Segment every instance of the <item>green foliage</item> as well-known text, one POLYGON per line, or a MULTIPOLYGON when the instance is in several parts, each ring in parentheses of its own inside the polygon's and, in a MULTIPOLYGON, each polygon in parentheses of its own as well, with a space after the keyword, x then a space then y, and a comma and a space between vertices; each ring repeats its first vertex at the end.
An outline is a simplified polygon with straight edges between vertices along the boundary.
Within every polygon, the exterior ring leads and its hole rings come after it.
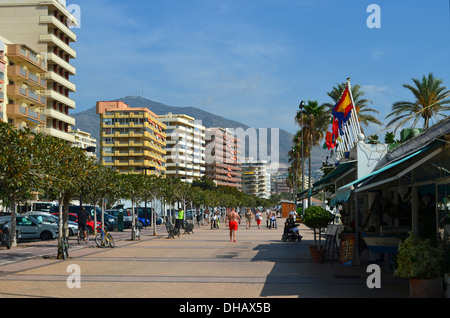
POLYGON ((329 223, 333 221, 333 216, 330 212, 323 208, 319 206, 309 206, 305 211, 303 222, 305 225, 313 229, 314 229, 314 239, 315 245, 317 245, 320 247, 321 237, 321 229, 327 227, 329 223), (320 233, 319 234, 319 239, 317 244, 316 237, 316 232, 320 233))
POLYGON ((331 213, 325 209, 319 206, 311 206, 306 209, 305 212, 303 223, 310 228, 319 229, 319 230, 326 227, 333 219, 333 217, 331 213))
POLYGON ((385 136, 385 140, 384 140, 386 144, 391 144, 396 142, 395 139, 395 134, 392 132, 386 132, 385 136))
POLYGON ((378 144, 380 143, 378 139, 379 137, 376 135, 371 135, 369 136, 368 137, 368 143, 371 144, 378 144))
POLYGON ((398 266, 395 275, 402 278, 432 279, 441 275, 441 265, 443 254, 439 248, 432 246, 429 240, 421 240, 411 232, 408 238, 405 239, 400 245, 397 256, 397 264, 398 266))

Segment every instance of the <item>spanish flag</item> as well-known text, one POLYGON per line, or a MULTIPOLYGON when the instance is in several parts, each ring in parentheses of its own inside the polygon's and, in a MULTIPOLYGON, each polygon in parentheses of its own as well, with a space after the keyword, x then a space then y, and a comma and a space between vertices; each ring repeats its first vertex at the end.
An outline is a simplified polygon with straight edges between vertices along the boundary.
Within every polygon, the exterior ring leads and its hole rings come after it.
POLYGON ((334 107, 332 113, 332 115, 340 121, 339 123, 339 127, 341 127, 342 123, 346 123, 350 117, 351 116, 351 112, 354 106, 350 94, 348 87, 347 85, 340 99, 334 107))

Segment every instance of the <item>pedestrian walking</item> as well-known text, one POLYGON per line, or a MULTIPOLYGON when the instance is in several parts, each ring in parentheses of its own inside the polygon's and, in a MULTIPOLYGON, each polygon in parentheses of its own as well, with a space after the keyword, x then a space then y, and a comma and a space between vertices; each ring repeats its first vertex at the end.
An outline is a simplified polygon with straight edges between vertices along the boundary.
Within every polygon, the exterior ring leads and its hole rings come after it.
POLYGON ((239 214, 234 210, 236 209, 232 208, 230 212, 227 215, 225 221, 228 225, 230 232, 230 242, 232 241, 236 242, 236 236, 238 228, 238 222, 240 225, 241 221, 239 214))
POLYGON ((259 229, 260 229, 260 225, 262 220, 262 215, 260 211, 258 210, 260 209, 257 209, 255 214, 255 218, 258 228, 259 229))
POLYGON ((246 221, 246 229, 250 229, 251 225, 251 221, 253 214, 250 209, 251 208, 247 208, 246 215, 245 213, 246 221))

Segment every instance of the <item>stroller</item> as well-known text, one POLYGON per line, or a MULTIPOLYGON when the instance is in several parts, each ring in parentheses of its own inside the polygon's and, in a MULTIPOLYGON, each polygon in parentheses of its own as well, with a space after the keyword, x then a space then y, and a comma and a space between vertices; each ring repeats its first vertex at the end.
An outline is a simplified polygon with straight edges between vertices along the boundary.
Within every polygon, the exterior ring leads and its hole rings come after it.
POLYGON ((299 243, 303 237, 299 234, 298 225, 293 226, 295 227, 291 227, 285 226, 284 231, 284 232, 281 239, 283 242, 290 241, 294 242, 297 240, 299 243))

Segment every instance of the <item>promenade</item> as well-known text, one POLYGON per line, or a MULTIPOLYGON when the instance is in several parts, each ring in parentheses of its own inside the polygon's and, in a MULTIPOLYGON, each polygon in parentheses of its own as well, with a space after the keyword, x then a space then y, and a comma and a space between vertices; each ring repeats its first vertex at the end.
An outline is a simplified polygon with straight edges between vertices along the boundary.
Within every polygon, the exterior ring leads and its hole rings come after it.
MULTIPOLYGON (((206 225, 195 228, 193 234, 181 234, 179 238, 168 239, 164 226, 158 226, 155 237, 152 228, 144 229, 142 239, 138 241, 130 241, 130 232, 112 233, 116 240, 116 248, 101 249, 94 247, 94 242, 80 249, 75 238, 71 238, 70 258, 64 261, 50 257, 42 256, 0 265, 0 298, 30 298, 202 298, 373 298, 408 298, 408 285, 403 281, 392 278, 392 274, 382 272, 381 289, 368 289, 366 282, 368 275, 365 266, 342 266, 330 261, 323 264, 312 264, 308 246, 314 241, 312 231, 301 226, 302 242, 281 242, 282 226, 277 229, 267 229, 264 224, 258 230, 254 222, 251 229, 245 229, 244 221, 239 228, 236 242, 229 242, 229 231, 222 222, 220 229, 211 229, 206 225), (71 264, 79 268, 80 288, 68 288, 67 279, 73 272, 67 270, 71 264)), ((0 258, 9 253, 19 253, 19 247, 8 251, 1 249, 0 258)))

